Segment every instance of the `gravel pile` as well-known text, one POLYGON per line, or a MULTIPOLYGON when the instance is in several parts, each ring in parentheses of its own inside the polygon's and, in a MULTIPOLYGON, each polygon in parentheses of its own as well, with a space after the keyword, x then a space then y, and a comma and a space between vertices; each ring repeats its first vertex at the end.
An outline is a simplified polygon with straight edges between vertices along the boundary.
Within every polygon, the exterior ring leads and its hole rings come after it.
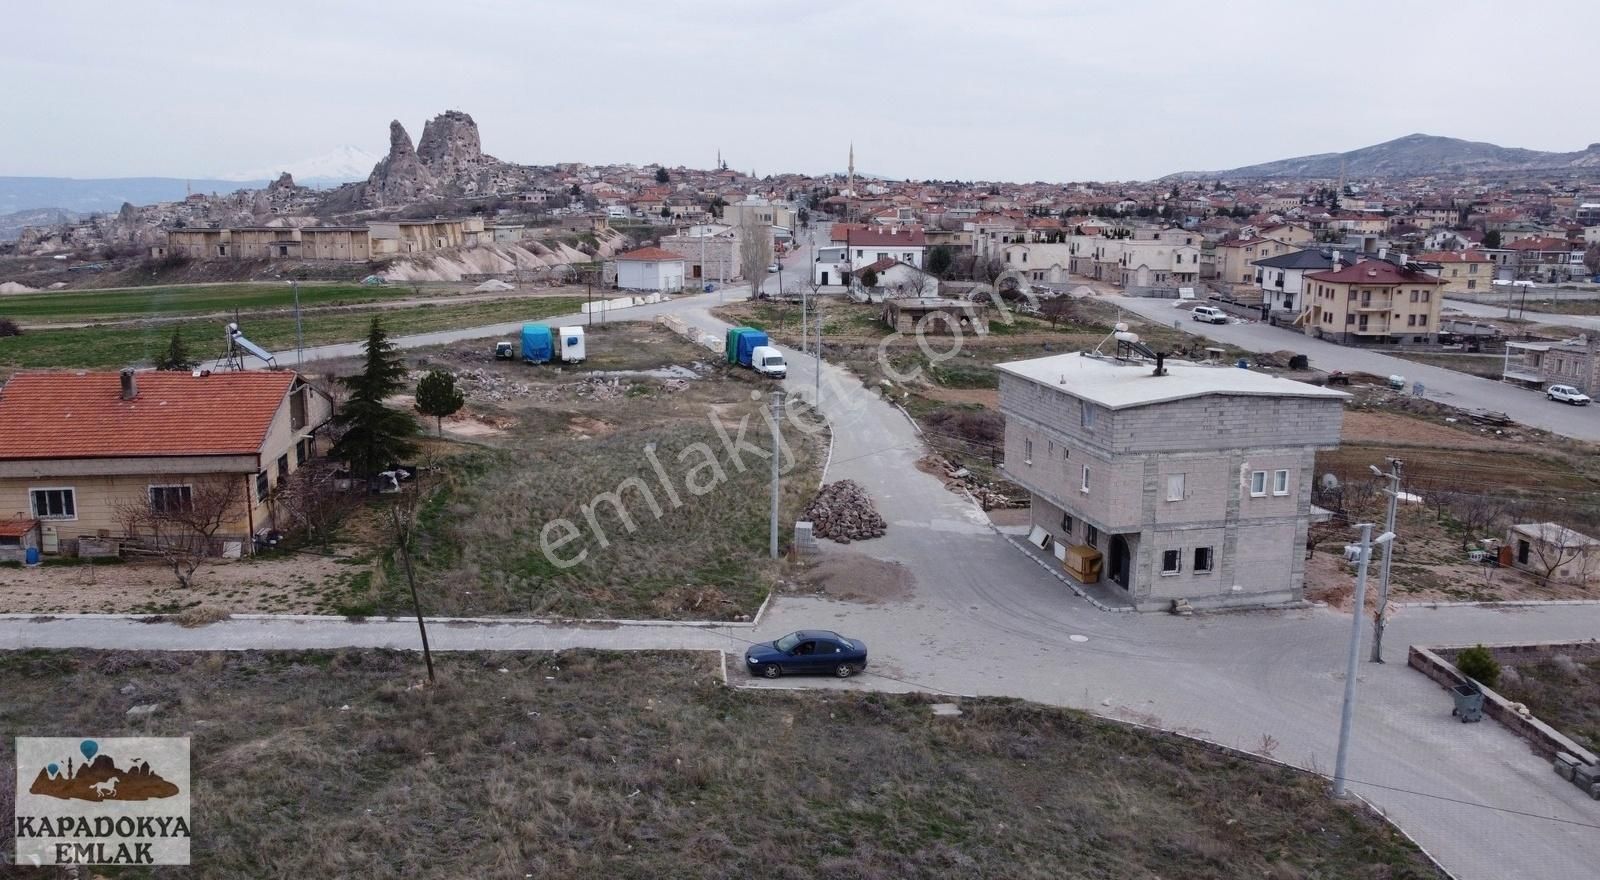
POLYGON ((812 522, 815 535, 842 543, 882 536, 886 530, 886 523, 876 511, 868 495, 860 485, 850 479, 827 484, 807 507, 801 518, 812 522))

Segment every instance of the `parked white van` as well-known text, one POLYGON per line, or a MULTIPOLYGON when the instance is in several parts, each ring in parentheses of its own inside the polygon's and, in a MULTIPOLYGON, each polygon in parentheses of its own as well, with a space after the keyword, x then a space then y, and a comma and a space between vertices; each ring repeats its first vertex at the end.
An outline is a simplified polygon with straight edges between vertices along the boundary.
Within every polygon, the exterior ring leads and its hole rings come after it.
POLYGON ((1212 306, 1198 306, 1192 312, 1192 319, 1196 321, 1217 324, 1226 324, 1229 320, 1228 315, 1220 309, 1212 306))
POLYGON ((756 346, 751 353, 751 367, 760 374, 772 378, 782 379, 786 377, 786 363, 782 354, 777 348, 770 346, 756 346))

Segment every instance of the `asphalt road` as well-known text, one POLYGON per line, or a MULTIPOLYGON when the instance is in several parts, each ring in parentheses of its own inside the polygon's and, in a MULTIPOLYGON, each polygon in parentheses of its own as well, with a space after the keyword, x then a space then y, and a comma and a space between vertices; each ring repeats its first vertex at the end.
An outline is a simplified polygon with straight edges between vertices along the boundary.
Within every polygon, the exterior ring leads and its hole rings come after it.
POLYGON ((1104 299, 1142 317, 1254 352, 1292 351, 1308 355, 1314 367, 1324 370, 1360 371, 1381 376, 1400 375, 1406 377, 1408 390, 1416 382, 1423 383, 1427 398, 1461 408, 1494 410, 1505 413, 1518 422, 1583 440, 1600 440, 1600 409, 1592 407, 1573 407, 1548 401, 1539 393, 1491 380, 1397 358, 1371 350, 1348 347, 1316 339, 1291 330, 1258 323, 1217 325, 1194 322, 1186 310, 1175 308, 1173 300, 1108 295, 1104 299))
MULTIPOLYGON (((853 478, 869 490, 890 527, 884 537, 843 548, 824 541, 824 553, 856 552, 906 565, 916 584, 911 598, 876 605, 803 597, 776 597, 757 626, 622 625, 603 628, 518 623, 437 625, 429 633, 440 650, 596 648, 728 650, 734 666, 746 643, 803 627, 829 627, 866 640, 873 651, 870 674, 846 681, 782 679, 778 686, 900 690, 1026 698, 1202 737, 1326 773, 1333 765, 1350 617, 1325 609, 1173 617, 1098 612, 1007 542, 972 503, 915 467, 925 448, 908 418, 840 368, 822 364, 820 405, 830 418, 834 440, 827 479, 853 478)), ((1600 605, 1536 608, 1402 609, 1392 621, 1387 639, 1390 664, 1362 664, 1350 773, 1353 789, 1382 808, 1462 880, 1564 880, 1594 876, 1600 853, 1595 805, 1497 723, 1457 724, 1448 693, 1404 664, 1405 646, 1593 638, 1600 630, 1600 605)), ((61 618, 45 621, 0 618, 0 646, 220 649, 361 646, 415 647, 415 625, 406 621, 352 623, 339 619, 239 619, 194 629, 122 619, 61 618)), ((1329 353, 1270 327, 1215 327, 1237 346, 1305 350, 1326 367, 1389 372, 1381 363, 1336 362, 1344 348, 1329 353)), ((712 332, 723 326, 705 312, 718 298, 710 293, 629 312, 630 319, 669 312, 712 332)), ((789 390, 810 396, 816 361, 790 350, 789 390)), ((414 346, 505 334, 500 328, 411 337, 414 346)), ((772 683, 743 678, 735 668, 732 681, 759 688, 772 683)))

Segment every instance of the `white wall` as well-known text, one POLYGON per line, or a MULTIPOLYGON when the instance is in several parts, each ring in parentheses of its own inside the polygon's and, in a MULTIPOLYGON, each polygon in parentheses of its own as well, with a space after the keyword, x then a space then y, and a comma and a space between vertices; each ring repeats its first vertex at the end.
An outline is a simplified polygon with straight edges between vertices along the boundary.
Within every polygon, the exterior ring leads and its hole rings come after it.
POLYGON ((684 281, 684 263, 680 260, 617 260, 617 286, 622 289, 656 291, 674 291, 682 289, 684 281))

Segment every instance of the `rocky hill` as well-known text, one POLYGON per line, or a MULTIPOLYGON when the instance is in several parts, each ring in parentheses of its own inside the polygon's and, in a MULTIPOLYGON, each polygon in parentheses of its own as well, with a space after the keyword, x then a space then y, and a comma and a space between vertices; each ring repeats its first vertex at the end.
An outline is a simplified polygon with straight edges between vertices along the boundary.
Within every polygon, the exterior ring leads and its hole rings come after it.
POLYGON ((339 187, 328 195, 322 206, 328 211, 335 212, 402 206, 431 199, 467 196, 503 189, 507 182, 524 173, 520 168, 483 153, 477 124, 468 113, 449 110, 426 122, 420 140, 414 146, 409 133, 398 120, 390 122, 389 152, 373 169, 366 181, 339 187))
POLYGON ((1600 143, 1591 144, 1583 150, 1567 153, 1503 147, 1494 144, 1423 134, 1412 134, 1391 141, 1346 152, 1310 155, 1219 171, 1185 172, 1168 176, 1174 179, 1281 178, 1337 178, 1342 173, 1349 178, 1361 178, 1590 169, 1600 172, 1600 143))

